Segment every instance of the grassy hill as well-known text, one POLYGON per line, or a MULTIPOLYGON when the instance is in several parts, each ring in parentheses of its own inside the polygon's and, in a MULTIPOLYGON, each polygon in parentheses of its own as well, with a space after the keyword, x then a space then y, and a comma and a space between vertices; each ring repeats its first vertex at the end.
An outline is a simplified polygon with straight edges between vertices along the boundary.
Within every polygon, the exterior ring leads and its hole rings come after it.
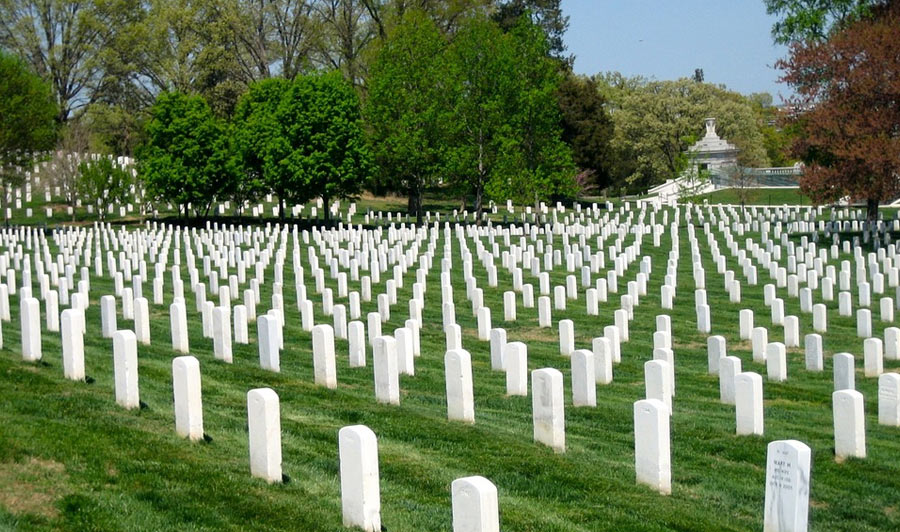
MULTIPOLYGON (((735 436, 734 406, 719 404, 718 379, 706 373, 706 336, 696 331, 689 242, 684 224, 679 230, 678 295, 672 317, 677 386, 671 429, 673 494, 667 498, 635 484, 632 404, 644 396, 643 363, 652 358, 652 338, 671 239, 667 230, 658 249, 645 237, 641 252, 654 262, 647 295, 640 302, 612 384, 597 387, 597 408, 572 408, 569 360, 559 355, 556 323, 563 318, 575 320, 576 348, 590 348, 590 340, 610 324, 626 282, 637 276, 638 262, 633 263, 598 317, 585 315, 583 287, 565 311, 553 311, 553 328, 537 328, 537 309, 518 308, 518 322, 503 323, 502 292, 511 286, 511 275, 498 263, 499 289, 490 289, 480 263, 473 268, 496 327, 506 327, 510 340, 528 343, 529 369, 556 367, 565 374, 567 452, 561 455, 532 441, 531 397, 505 397, 504 373, 490 371, 489 344, 477 340, 475 320, 465 293, 458 241, 452 236, 456 314, 473 361, 476 419, 474 426, 447 421, 443 368, 444 336, 441 330, 440 263, 444 242, 442 230, 427 287, 421 357, 416 359, 416 376, 401 376, 401 406, 375 404, 370 348, 367 368, 348 368, 346 341, 336 340, 338 388, 332 391, 314 385, 310 335, 302 330, 294 296, 290 243, 285 268, 285 345, 278 374, 259 369, 255 324, 251 324, 251 345, 234 345, 234 365, 214 360, 211 340, 203 338, 193 296, 186 285, 191 351, 201 362, 206 442, 192 443, 175 436, 168 309, 172 288, 167 274, 165 306, 151 306, 151 345, 138 347, 142 410, 124 411, 114 401, 112 341, 100 337, 99 297, 114 292, 110 278, 92 278, 85 360, 90 384, 63 379, 59 335, 43 330, 43 361, 33 364, 21 361, 17 296, 11 298, 12 321, 2 323, 3 343, 0 358, 0 528, 20 530, 257 530, 340 531, 341 519, 337 431, 349 424, 367 424, 379 438, 383 524, 387 531, 447 531, 451 529, 450 483, 461 476, 484 475, 498 486, 503 531, 745 531, 762 529, 766 443, 776 439, 799 439, 812 447, 811 531, 883 531, 900 529, 900 429, 877 425, 877 382, 857 374, 857 388, 865 395, 868 458, 837 463, 833 456, 831 353, 851 351, 861 368, 862 340, 855 335, 855 319, 837 317, 837 301, 829 302, 825 373, 805 372, 802 349, 789 349, 788 381, 765 384, 765 437, 735 436), (256 387, 271 387, 280 395, 284 470, 289 482, 272 486, 250 475, 245 392, 256 387)), ((713 333, 726 336, 729 354, 741 357, 745 370, 765 374, 765 367, 752 362, 749 343, 738 340, 738 310, 754 308, 757 325, 769 326, 769 341, 782 341, 781 329, 770 326, 762 288, 768 276, 760 269, 760 286, 742 285, 743 303, 730 304, 702 231, 696 231, 706 275, 713 333)), ((415 271, 411 268, 384 330, 388 334, 405 322, 415 271)), ((798 300, 782 290, 787 314, 800 315, 801 335, 811 332, 812 315, 800 313, 798 300)), ((270 309, 272 272, 270 265, 258 312, 270 309)), ((329 323, 307 273, 318 322, 329 323)), ((552 285, 565 284, 565 265, 551 273, 552 285)), ((727 254, 728 265, 742 279, 735 258, 727 254)), ((119 307, 119 328, 131 327, 119 307)), ((886 371, 898 371, 900 364, 886 361, 886 371)), ((363 315, 376 307, 374 302, 363 304, 363 315)), ((716 233, 720 247, 727 255, 723 235, 716 233)), ((306 250, 301 251, 303 266, 309 272, 306 250)), ((887 324, 874 323, 877 336, 887 324)))

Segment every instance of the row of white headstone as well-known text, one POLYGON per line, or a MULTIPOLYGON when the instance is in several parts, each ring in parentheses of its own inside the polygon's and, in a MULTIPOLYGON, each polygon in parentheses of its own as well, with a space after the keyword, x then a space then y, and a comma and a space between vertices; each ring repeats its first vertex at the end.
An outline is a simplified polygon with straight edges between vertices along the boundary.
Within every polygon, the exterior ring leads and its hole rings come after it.
MULTIPOLYGON (((670 406, 671 402, 671 395, 674 394, 674 378, 670 377, 673 373, 674 361, 674 357, 671 353, 671 349, 661 346, 656 346, 656 338, 654 338, 654 360, 648 362, 645 368, 645 385, 647 388, 648 401, 656 401, 659 403, 641 403, 641 408, 640 412, 647 416, 652 412, 656 418, 661 418, 660 413, 665 412, 665 427, 662 426, 662 421, 658 421, 648 425, 646 420, 642 417, 642 422, 639 426, 638 410, 638 403, 635 404, 635 430, 637 435, 638 426, 644 427, 649 426, 657 436, 656 438, 636 438, 636 441, 656 442, 648 452, 644 452, 638 453, 636 449, 636 468, 638 472, 639 481, 642 481, 641 464, 649 463, 646 458, 642 461, 638 461, 638 454, 644 457, 650 457, 650 463, 658 464, 654 466, 656 473, 646 479, 646 483, 659 487, 659 490, 665 492, 664 485, 665 474, 664 469, 660 464, 666 463, 668 456, 668 417, 672 411, 670 406), (665 453, 662 452, 662 442, 665 441, 665 453), (658 408, 660 402, 665 408, 665 410, 658 408), (670 352, 665 352, 667 348, 670 352), (659 354, 656 353, 658 348, 659 354)), ((538 392, 537 390, 540 386, 542 399, 539 406, 545 406, 545 403, 550 405, 550 408, 540 411, 537 406, 534 407, 535 427, 535 440, 548 444, 555 448, 564 449, 564 431, 557 430, 565 425, 561 413, 563 401, 562 400, 562 374, 556 370, 548 367, 544 370, 536 370, 532 375, 532 385, 534 396, 534 402, 538 403, 538 392), (557 403, 559 406, 558 413, 555 406, 557 403), (549 398, 548 402, 543 400, 544 397, 549 398), (544 391, 548 391, 545 395, 544 391)), ((465 380, 466 373, 465 369, 466 365, 466 358, 462 353, 469 354, 461 350, 461 341, 458 346, 454 343, 454 349, 449 349, 445 359, 445 369, 447 373, 448 409, 448 416, 452 415, 451 411, 459 412, 459 419, 465 420, 474 419, 474 410, 468 407, 466 399, 471 397, 471 383, 466 386, 465 380), (450 400, 451 391, 458 392, 457 395, 459 400, 450 400), (451 384, 455 387, 451 390, 451 384), (451 408, 451 403, 455 406, 451 408)), ((570 323, 565 322, 568 320, 562 320, 559 325, 560 327, 560 344, 561 352, 567 352, 572 356, 573 372, 573 397, 577 394, 579 403, 583 401, 590 402, 590 391, 593 387, 586 385, 590 374, 594 374, 598 379, 596 361, 601 357, 596 353, 604 351, 604 347, 596 348, 592 351, 574 350, 574 344, 570 340, 573 334, 569 334, 571 330, 570 323), (591 372, 587 371, 588 366, 593 362, 595 371, 591 372), (595 360, 590 360, 592 355, 595 360), (576 384, 576 376, 579 380, 576 384)), ((473 309, 478 318, 479 328, 479 337, 483 340, 490 340, 492 335, 500 336, 500 332, 494 333, 497 330, 490 327, 490 310, 486 307, 477 304, 478 296, 480 289, 476 287, 474 282, 468 282, 469 278, 474 281, 474 277, 471 273, 471 266, 474 262, 469 254, 465 250, 463 238, 466 234, 458 228, 457 234, 460 241, 464 257, 464 260, 468 254, 469 260, 463 262, 464 272, 468 272, 467 279, 467 294, 473 302, 473 309), (488 338, 485 338, 485 331, 487 331, 488 338)), ((273 296, 273 304, 276 315, 270 318, 268 315, 260 317, 265 326, 260 330, 260 339, 261 361, 264 359, 262 355, 264 351, 269 352, 268 360, 272 359, 271 353, 274 349, 276 360, 277 358, 277 348, 272 347, 273 342, 261 340, 264 336, 268 335, 268 338, 278 339, 278 347, 284 340, 277 337, 280 333, 280 328, 275 326, 283 323, 283 317, 279 319, 279 314, 283 316, 283 307, 280 310, 275 298, 273 296), (262 346, 263 342, 269 346, 264 350, 262 346)), ((634 290, 631 289, 631 283, 629 283, 629 293, 622 296, 622 308, 615 313, 616 326, 612 326, 620 333, 624 327, 624 336, 623 341, 627 341, 627 322, 629 317, 629 313, 633 314, 634 307, 638 300, 639 294, 639 287, 641 278, 633 282, 634 290)), ((379 394, 378 387, 379 378, 378 363, 379 344, 381 353, 391 353, 389 337, 382 337, 379 333, 378 335, 372 334, 372 325, 373 321, 370 313, 369 319, 370 331, 369 338, 374 338, 375 345, 374 350, 376 354, 373 360, 376 370, 376 398, 380 395, 387 398, 387 402, 391 402, 395 392, 397 395, 397 400, 399 400, 399 394, 396 386, 386 386, 384 393, 379 394)), ((695 303, 697 303, 698 313, 698 322, 703 323, 704 327, 697 327, 704 332, 710 332, 709 313, 708 305, 705 304, 705 295, 701 296, 702 284, 705 279, 701 265, 698 269, 700 262, 698 253, 692 259, 697 258, 693 261, 695 266, 694 273, 695 282, 699 288, 695 295, 695 303)), ((316 370, 316 380, 321 384, 328 385, 334 381, 333 368, 333 333, 330 337, 331 343, 331 347, 330 366, 329 364, 329 355, 318 356, 314 356, 317 365, 316 370), (321 365, 317 362, 322 359, 321 365)), ((676 284, 674 277, 675 273, 674 266, 677 261, 677 246, 678 244, 676 228, 673 223, 673 249, 669 259, 666 282, 663 286, 663 299, 665 308, 666 297, 665 290, 667 286, 671 292, 670 301, 674 298, 674 288, 676 284)), ((770 379, 783 373, 778 370, 783 367, 783 363, 779 364, 778 362, 783 360, 783 345, 779 351, 777 343, 774 345, 767 342, 762 342, 765 346, 765 355, 771 348, 774 354, 770 357, 774 362, 771 364, 775 371, 770 371, 770 379)), ((324 353, 328 352, 327 347, 316 348, 317 343, 316 338, 320 338, 319 345, 328 346, 328 336, 326 330, 322 325, 310 326, 314 331, 313 339, 314 353, 317 351, 324 353), (317 335, 315 331, 319 331, 317 335)), ((565 287, 557 287, 554 291, 557 308, 564 307, 565 301, 574 291, 569 288, 575 284, 568 279, 565 287)), ((491 281, 492 265, 490 260, 486 260, 489 252, 490 256, 496 256, 496 250, 488 252, 481 245, 481 241, 476 238, 476 245, 479 249, 478 253, 482 259, 482 263, 486 263, 486 269, 488 273, 488 285, 492 285, 491 281)), ((388 300, 387 304, 380 304, 378 309, 382 312, 371 314, 376 314, 378 324, 387 319, 384 310, 389 309, 390 303, 390 294, 386 292, 385 294, 381 294, 380 300, 388 300)), ((213 307, 212 315, 215 316, 215 310, 219 308, 219 322, 223 324, 219 327, 224 327, 224 318, 229 315, 228 311, 229 307, 221 304, 223 299, 223 292, 219 286, 220 303, 220 307, 213 307)), ((135 310, 138 315, 142 312, 137 308, 143 306, 147 302, 134 304, 142 297, 130 298, 123 294, 123 314, 127 314, 125 310, 126 305, 125 301, 130 299, 131 307, 135 310)), ((539 303, 539 322, 545 326, 550 326, 549 313, 549 307, 550 299, 546 296, 542 296, 544 304, 546 319, 540 320, 540 311, 541 303, 539 303)), ((755 416, 757 400, 753 399, 747 403, 752 407, 748 411, 755 415, 744 416, 752 421, 748 424, 752 429, 756 427, 757 416, 755 416)), ((756 393, 756 384, 757 380, 752 379, 749 375, 745 375, 751 382, 747 385, 750 390, 750 397, 761 397, 761 393, 756 393)), ((620 272, 611 270, 609 279, 598 279, 598 287, 593 289, 599 294, 601 290, 601 286, 599 282, 602 280, 607 281, 611 289, 615 284, 615 279, 612 274, 620 272)), ((323 271, 316 266, 312 268, 314 277, 316 277, 317 291, 323 294, 323 300, 327 292, 318 289, 322 283, 318 280, 323 276, 317 273, 323 271)), ((547 279, 546 272, 542 272, 538 274, 541 286, 541 293, 549 293, 549 283, 545 283, 543 279, 547 279)), ((515 374, 519 376, 518 383, 521 390, 524 379, 520 377, 527 369, 527 364, 519 364, 519 369, 515 374)), ((395 375, 399 369, 396 371, 391 370, 380 373, 385 377, 388 384, 392 383, 395 375)), ((448 348, 452 338, 461 338, 452 327, 455 323, 447 324, 451 333, 448 333, 448 348)), ((566 253, 567 270, 570 262, 571 262, 574 268, 575 258, 579 255, 572 253, 566 253)), ((390 366, 390 360, 396 360, 396 366, 400 364, 399 358, 395 356, 387 355, 383 357, 387 362, 386 366, 390 366)), ((696 240, 692 228, 689 228, 689 237, 692 242, 692 249, 699 249, 696 245, 696 240)), ((215 293, 213 289, 214 282, 211 282, 217 277, 212 275, 215 271, 204 272, 210 280, 210 289, 215 293)), ((334 330, 341 329, 340 324, 339 315, 343 312, 339 310, 338 312, 334 312, 336 321, 334 330)), ((195 293, 205 293, 201 283, 192 283, 195 287, 195 293)), ((257 265, 257 283, 257 289, 254 297, 258 299, 258 282, 263 278, 257 265)), ((501 365, 516 365, 506 363, 507 356, 504 349, 499 352, 504 353, 501 357, 501 365)), ((398 279, 396 269, 395 272, 395 278, 388 280, 395 283, 402 282, 402 274, 398 279)), ((638 275, 645 274, 643 281, 646 282, 646 277, 649 273, 649 262, 647 263, 648 271, 643 272, 643 260, 642 263, 642 272, 638 275)), ((235 292, 230 286, 232 277, 229 277, 228 297, 235 292)), ((560 262, 556 257, 552 257, 551 262, 551 269, 554 264, 558 265, 560 262)), ((237 322, 242 320, 237 319, 239 306, 234 308, 236 318, 235 323, 235 327, 237 328, 237 322)), ((396 352, 397 336, 404 336, 404 334, 398 334, 395 330, 394 347, 396 352)), ((138 278, 134 287, 140 286, 140 279, 143 276, 133 276, 138 278)), ((136 330, 142 327, 138 324, 143 320, 136 320, 135 324, 136 330)), ((469 382, 471 379, 471 365, 469 362, 468 368, 469 382)), ((175 327, 173 324, 173 345, 176 345, 175 338, 175 327)), ((510 351, 526 353, 525 349, 514 349, 510 351)), ((586 299, 590 300, 592 297, 590 290, 586 294, 586 299)), ((741 426, 741 415, 738 411, 738 425, 741 426)), ((261 260, 262 265, 267 263, 268 256, 261 260)), ((355 328, 360 330, 362 322, 354 322, 358 324, 355 328)), ((189 266, 193 261, 193 256, 189 254, 189 266)), ((603 339, 611 343, 608 333, 603 339)), ((179 315, 181 307, 177 307, 177 312, 171 314, 179 315)), ((757 375, 759 386, 761 391, 761 378, 757 375)), ((276 280, 279 276, 277 266, 275 272, 276 280)), ((183 301, 176 301, 172 304, 175 305, 181 303, 183 306, 183 301)), ((743 375, 738 371, 734 373, 736 377, 743 375)), ((334 273, 337 268, 332 267, 332 277, 334 277, 334 273)), ((513 271, 514 286, 516 277, 515 272, 515 268, 513 271)), ((512 346, 519 342, 511 342, 506 346, 512 346)), ((619 264, 625 261, 616 262, 616 268, 619 269, 619 264)), ((365 346, 365 340, 356 342, 365 346)), ((329 254, 325 253, 326 258, 326 262, 330 262, 328 258, 329 254)), ((761 428, 761 411, 758 417, 761 428)), ((442 274, 442 293, 444 285, 444 279, 442 274)), ((513 362, 516 357, 515 355, 508 361, 513 362)), ((734 290, 734 281, 732 281, 732 294, 734 290)), ((123 293, 127 294, 129 289, 124 289, 123 293)), ((270 364, 270 366, 277 368, 277 364, 270 364)), ((122 256, 120 253, 120 267, 122 262, 122 256)), ((741 407, 737 405, 736 410, 740 411, 741 407)), ((73 283, 67 281, 63 286, 73 283)), ((319 241, 322 242, 327 242, 327 238, 319 241)), ((627 253, 621 256, 629 258, 627 253)), ((114 266, 108 269, 114 272, 114 266)), ((339 306, 335 306, 332 310, 337 310, 339 306)), ((138 264, 137 259, 131 264, 138 264)), ((508 373, 507 375, 509 383, 509 369, 507 368, 508 373)), ((525 295, 525 291, 523 286, 523 298, 525 295)), ((204 313, 202 317, 206 317, 208 313, 204 313)), ((154 290, 156 287, 157 282, 154 282, 154 290)), ((247 299, 247 295, 245 291, 245 302, 247 299)), ((78 308, 77 303, 72 307, 78 308)), ((545 255, 545 262, 547 262, 547 255, 545 255)), ((746 270, 745 268, 745 275, 749 276, 746 270)), ((588 302, 588 308, 590 313, 590 305, 588 302)), ((835 405, 839 402, 835 398, 835 405)), ((99 259, 100 254, 98 250, 97 254, 99 259)), ((279 261, 276 258, 276 267, 279 261)), ((238 275, 239 277, 241 272, 239 268, 238 275)), ((309 301, 303 298, 304 303, 309 301)), ((234 335, 238 336, 237 329, 234 335)), ((449 236, 445 230, 445 236, 449 236)), ((266 251, 274 249, 270 247, 266 251)), ((296 268, 297 261, 295 259, 295 267, 296 268)), ((127 271, 130 268, 122 268, 127 271)), ((51 277, 53 273, 53 269, 51 269, 51 277)), ((328 331, 331 331, 331 327, 328 327, 328 331)), ((607 350, 613 350, 610 346, 607 350)), ((220 355, 217 349, 217 357, 220 355)), ((138 294, 141 289, 137 288, 138 294)), ((38 337, 39 335, 39 324, 38 326, 38 337)), ((147 341, 149 341, 149 336, 147 335, 147 341)), ((660 342, 664 343, 662 337, 660 342)), ((873 353, 876 349, 872 347, 873 353)), ((651 417, 647 417, 646 419, 653 419, 651 417)), ((584 269, 581 274, 584 276, 584 269)), ((573 282, 574 277, 570 276, 573 282)), ((255 301, 254 304, 254 314, 255 312, 255 301)), ((210 305, 203 305, 208 308, 210 305)), ((656 332, 663 332, 664 329, 656 332)), ((648 429, 641 429, 646 432, 648 429)), ((420 290, 425 290, 423 286, 420 290)), ((508 313, 504 311, 504 316, 508 313)), ((23 332, 25 329, 23 322, 23 332)), ((113 325, 112 330, 116 330, 113 325)), ((23 344, 23 354, 24 352, 24 342, 23 344)), ((127 274, 131 275, 130 270, 127 274)), ((90 250, 90 246, 88 246, 88 251, 90 250)), ((534 266, 534 260, 531 265, 534 266)), ((756 272, 751 269, 750 272, 756 272)), ((721 351, 724 353, 724 347, 721 351)), ((610 379, 611 377, 611 368, 610 370, 610 379)), ((206 259, 204 262, 209 263, 206 259)), ((413 310, 410 315, 414 314, 413 310)), ((734 387, 737 388, 736 382, 734 387)), ((128 261, 132 259, 124 259, 128 261)), ((119 274, 123 272, 115 272, 119 274)), ((224 279, 224 275, 220 276, 224 279)), ((64 278, 60 277, 60 281, 64 278)), ((139 336, 135 333, 135 337, 139 336)), ((746 406, 743 410, 747 410, 746 406)), ((450 239, 447 239, 448 244, 450 239)), ((168 254, 166 251, 166 258, 168 254)), ((557 254, 555 251, 553 255, 557 254)), ((173 276, 175 272, 173 269, 173 276)), ((253 284, 251 281, 251 288, 253 284)), ((184 337, 186 339, 186 333, 184 337)))

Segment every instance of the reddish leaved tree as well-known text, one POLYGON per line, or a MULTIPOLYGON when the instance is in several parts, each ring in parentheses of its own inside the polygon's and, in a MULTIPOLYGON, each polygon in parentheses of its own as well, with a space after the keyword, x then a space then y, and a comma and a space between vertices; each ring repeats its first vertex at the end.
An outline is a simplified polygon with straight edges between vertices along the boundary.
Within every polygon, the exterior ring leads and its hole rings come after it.
POLYGON ((897 198, 900 194, 900 4, 892 3, 868 17, 853 23, 832 34, 827 40, 794 43, 788 59, 779 61, 777 66, 785 72, 782 78, 798 92, 789 102, 792 111, 787 114, 787 126, 800 129, 791 147, 792 154, 806 163, 804 175, 800 181, 801 189, 819 204, 847 197, 855 201, 866 200, 869 220, 876 218, 879 203, 897 198))

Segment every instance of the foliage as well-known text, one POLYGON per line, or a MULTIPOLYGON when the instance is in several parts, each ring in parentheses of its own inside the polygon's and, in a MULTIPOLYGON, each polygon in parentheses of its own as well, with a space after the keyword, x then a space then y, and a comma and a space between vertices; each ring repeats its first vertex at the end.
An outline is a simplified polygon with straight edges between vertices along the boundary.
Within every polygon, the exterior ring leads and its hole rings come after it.
POLYGON ((6 217, 6 204, 10 186, 20 186, 24 179, 23 171, 32 165, 39 153, 52 148, 56 138, 56 124, 54 119, 57 115, 57 107, 53 99, 50 85, 44 82, 16 57, 0 51, 0 184, 4 216, 6 217))
POLYGON ((80 174, 80 165, 89 156, 90 144, 90 135, 80 118, 68 122, 60 129, 58 142, 49 162, 49 175, 45 176, 47 186, 52 185, 59 186, 68 207, 72 209, 72 219, 74 222, 75 210, 79 197, 77 184, 80 174))
POLYGON ((494 0, 362 0, 382 42, 387 40, 394 29, 401 23, 408 12, 418 10, 430 18, 441 32, 446 35, 452 35, 456 33, 467 18, 483 14, 492 7, 494 0))
POLYGON ((783 44, 800 41, 825 39, 835 29, 869 15, 874 7, 889 3, 887 0, 764 0, 768 14, 783 17, 773 25, 772 34, 776 43, 783 44))
POLYGON ((870 218, 877 216, 877 203, 900 196, 900 136, 897 131, 900 120, 900 6, 896 5, 878 11, 876 17, 855 22, 831 35, 827 40, 793 44, 789 58, 778 63, 785 73, 782 79, 791 85, 798 95, 789 102, 795 111, 787 120, 802 131, 793 141, 792 153, 807 163, 801 183, 803 191, 818 202, 834 201, 844 197, 867 200, 870 218))
POLYGON ((98 100, 106 81, 106 60, 120 28, 126 27, 134 13, 140 12, 138 0, 105 1, 101 0, 0 0, 0 46, 28 60, 33 70, 51 83, 58 103, 58 122, 65 122, 77 111, 98 100))
POLYGON ((188 206, 198 216, 207 214, 216 198, 225 198, 233 189, 235 170, 232 156, 229 152, 225 124, 214 116, 205 100, 201 97, 175 92, 165 92, 160 94, 151 111, 151 117, 145 128, 146 141, 138 151, 138 171, 152 197, 178 204, 188 215, 188 206))
POLYGON ((286 160, 291 150, 286 134, 286 125, 279 120, 279 108, 290 88, 291 83, 283 79, 270 79, 251 84, 247 92, 243 94, 236 107, 234 119, 233 137, 240 163, 240 178, 234 192, 234 199, 239 204, 256 199, 259 195, 270 191, 278 195, 282 216, 285 208, 285 200, 293 200, 294 191, 303 190, 306 184, 293 181, 296 177, 287 166, 286 160))
POLYGON ((90 138, 90 149, 92 153, 109 153, 132 157, 137 147, 142 142, 144 125, 146 120, 146 113, 132 112, 122 106, 103 103, 99 103, 88 106, 81 120, 83 126, 90 138))
POLYGON ((741 163, 750 166, 767 166, 768 162, 753 107, 742 95, 711 84, 699 83, 687 78, 671 81, 616 80, 612 76, 613 84, 600 89, 610 96, 615 132, 612 144, 616 181, 627 183, 632 191, 643 190, 678 176, 686 167, 683 154, 690 145, 690 138, 699 138, 706 117, 716 117, 718 134, 740 148, 741 163))
POLYGON ((101 220, 105 219, 109 206, 118 203, 124 203, 128 201, 132 178, 131 169, 123 168, 116 163, 111 156, 101 156, 93 160, 81 162, 78 168, 79 174, 77 182, 77 190, 84 201, 95 206, 98 216, 101 220))
POLYGON ((498 3, 492 17, 504 30, 511 30, 519 25, 522 17, 526 17, 534 24, 541 29, 548 47, 548 53, 554 57, 562 59, 566 48, 563 38, 569 24, 569 17, 564 15, 561 4, 561 0, 503 0, 498 3))
POLYGON ((609 187, 612 179, 611 170, 611 149, 610 145, 614 132, 613 122, 606 108, 607 103, 594 80, 569 73, 562 81, 557 92, 558 103, 562 117, 562 139, 571 147, 574 164, 585 173, 589 173, 594 185, 601 189, 609 187))
POLYGON ((549 46, 542 29, 524 15, 509 34, 514 57, 519 59, 514 63, 511 114, 508 119, 513 133, 504 138, 504 148, 501 153, 501 173, 488 183, 488 194, 495 199, 511 199, 519 204, 532 203, 536 207, 541 200, 563 197, 572 198, 577 189, 574 179, 576 172, 572 159, 571 148, 562 140, 561 115, 556 101, 561 78, 557 62, 551 59, 549 46))
POLYGON ((773 97, 768 93, 752 93, 746 97, 756 112, 757 126, 763 138, 763 144, 769 164, 776 167, 783 167, 792 165, 794 161, 789 155, 788 150, 796 132, 794 128, 786 127, 780 122, 781 110, 773 105, 773 97))
POLYGON ((329 216, 329 203, 331 199, 351 197, 359 193, 373 172, 372 156, 362 130, 359 100, 350 83, 344 80, 338 71, 325 74, 306 75, 296 78, 279 106, 277 118, 284 128, 286 141, 291 150, 284 160, 286 168, 294 178, 298 188, 291 191, 295 203, 303 203, 316 197, 322 197, 326 204, 325 217, 329 216))
POLYGON ((234 135, 243 176, 236 191, 240 200, 249 199, 264 191, 278 194, 282 217, 286 216, 287 204, 301 204, 320 196, 327 202, 331 199, 351 197, 360 191, 372 172, 371 154, 363 136, 358 99, 351 85, 338 72, 301 76, 290 82, 279 78, 253 83, 236 108, 234 135))
POLYGON ((368 99, 365 112, 370 128, 371 142, 380 172, 379 181, 407 194, 409 200, 408 213, 416 215, 418 223, 422 222, 424 189, 439 177, 443 168, 448 114, 445 52, 447 44, 434 22, 419 11, 409 11, 384 45, 371 69, 368 99))
POLYGON ((449 172, 457 189, 464 195, 473 194, 475 215, 480 221, 483 208, 485 189, 489 180, 508 178, 498 174, 508 160, 500 160, 512 140, 513 127, 509 120, 514 112, 514 97, 517 59, 508 35, 503 33, 497 25, 486 19, 474 18, 469 20, 455 37, 449 49, 450 71, 449 76, 454 86, 451 94, 454 120, 450 124, 449 172))

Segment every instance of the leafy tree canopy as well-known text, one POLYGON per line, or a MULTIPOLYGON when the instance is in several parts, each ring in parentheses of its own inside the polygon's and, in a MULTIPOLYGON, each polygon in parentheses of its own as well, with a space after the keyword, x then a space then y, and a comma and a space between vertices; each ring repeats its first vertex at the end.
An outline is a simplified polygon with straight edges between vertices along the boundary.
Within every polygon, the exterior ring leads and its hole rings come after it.
POLYGON ((436 181, 441 175, 444 163, 447 123, 449 119, 447 66, 445 54, 448 44, 433 20, 420 11, 408 11, 399 25, 385 43, 371 69, 368 98, 365 112, 369 125, 374 155, 380 169, 379 180, 382 185, 407 193, 409 200, 409 212, 416 215, 420 224, 423 216, 422 204, 425 188, 436 181))
POLYGON ((26 167, 30 165, 36 153, 50 149, 54 146, 57 131, 55 119, 57 112, 57 107, 53 99, 50 85, 29 70, 25 63, 14 56, 0 50, 0 169, 5 173, 15 167, 26 167))
POLYGON ((773 25, 772 34, 776 43, 783 44, 806 40, 823 40, 836 28, 869 15, 874 7, 888 3, 888 0, 764 0, 768 14, 782 17, 773 25))
POLYGON ((0 183, 4 218, 7 212, 6 206, 8 187, 19 186, 24 180, 24 171, 30 167, 40 152, 51 149, 56 139, 56 125, 57 107, 52 95, 50 86, 29 70, 25 64, 16 57, 0 50, 0 183))
POLYGON ((151 118, 145 127, 146 143, 138 150, 139 172, 152 196, 175 203, 184 208, 186 215, 188 203, 196 215, 206 215, 217 198, 225 198, 231 191, 234 184, 234 170, 233 158, 228 149, 227 129, 224 123, 214 116, 203 97, 175 92, 166 92, 159 95, 151 111, 151 118))
POLYGON ((793 112, 788 118, 788 125, 801 130, 792 143, 792 154, 808 163, 800 186, 818 202, 837 200, 844 197, 867 200, 870 218, 876 217, 878 203, 900 196, 900 65, 900 4, 877 9, 873 17, 852 22, 823 41, 811 41, 793 44, 790 57, 777 65, 785 71, 783 78, 798 94, 789 102, 793 112))
POLYGON ((686 166, 685 150, 702 135, 705 117, 716 117, 718 135, 735 144, 740 150, 740 162, 747 166, 765 166, 769 164, 755 112, 749 101, 742 95, 708 83, 698 83, 691 79, 684 78, 676 81, 620 81, 603 89, 610 97, 615 130, 612 147, 615 152, 615 173, 617 181, 624 182, 631 190, 644 190, 679 175, 686 166))

